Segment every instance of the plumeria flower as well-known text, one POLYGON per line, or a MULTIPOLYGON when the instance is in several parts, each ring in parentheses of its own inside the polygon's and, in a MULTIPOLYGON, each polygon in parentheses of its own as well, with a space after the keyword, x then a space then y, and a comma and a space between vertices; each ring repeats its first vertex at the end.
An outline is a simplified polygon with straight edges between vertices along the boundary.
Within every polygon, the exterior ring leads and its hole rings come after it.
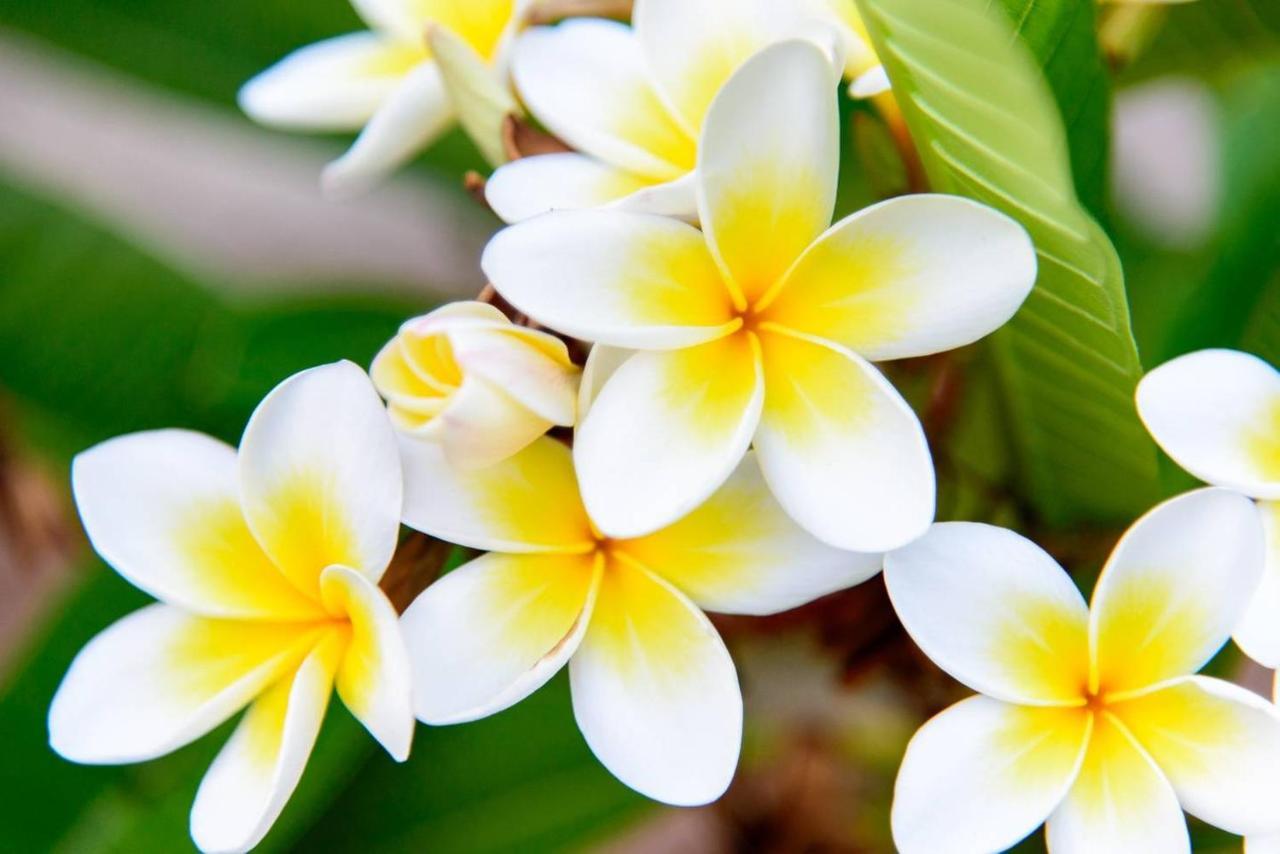
POLYGON ((1267 568, 1252 604, 1235 630, 1234 639, 1249 656, 1271 668, 1280 667, 1280 372, 1256 356, 1229 350, 1206 350, 1179 357, 1148 373, 1139 385, 1136 397, 1140 415, 1156 442, 1183 468, 1212 485, 1229 488, 1255 499, 1262 512, 1267 533, 1267 568))
POLYGON ((1271 703, 1231 683, 1195 674, 1227 640, 1262 572, 1263 533, 1257 512, 1247 499, 1226 489, 1202 489, 1161 504, 1133 525, 1120 540, 1098 579, 1089 607, 1063 569, 1035 544, 1006 529, 974 523, 938 523, 919 541, 885 557, 885 580, 893 605, 911 637, 940 668, 978 692, 929 720, 911 740, 898 775, 892 811, 893 838, 902 854, 1003 851, 1047 820, 1047 841, 1054 854, 1190 851, 1183 810, 1236 834, 1280 830, 1275 798, 1280 788, 1280 714, 1271 703))
POLYGON ((511 303, 541 322, 579 338, 636 351, 607 381, 578 431, 574 450, 586 506, 600 529, 610 537, 634 537, 659 528, 690 512, 721 485, 754 442, 765 478, 783 507, 805 528, 831 545, 875 553, 900 546, 924 532, 934 516, 935 484, 929 449, 916 415, 869 361, 918 356, 966 345, 1002 325, 1016 311, 1033 286, 1037 260, 1022 226, 990 208, 954 196, 920 195, 894 199, 861 211, 828 228, 834 207, 839 151, 834 71, 822 52, 807 41, 793 40, 769 47, 742 66, 709 108, 700 146, 696 185, 703 231, 681 221, 649 214, 611 210, 553 212, 510 227, 491 240, 481 262, 490 280, 511 303))
POLYGON ((879 569, 880 556, 846 553, 821 544, 791 522, 772 499, 750 455, 709 502, 675 524, 646 537, 614 540, 602 535, 581 502, 569 448, 544 436, 516 455, 487 469, 461 470, 448 464, 438 444, 403 441, 406 478, 405 524, 436 537, 489 552, 432 584, 406 611, 402 620, 414 670, 416 714, 425 723, 446 724, 478 719, 507 708, 532 693, 568 663, 575 718, 594 754, 620 780, 649 797, 682 806, 709 802, 725 791, 737 764, 742 726, 742 700, 732 659, 702 610, 767 615, 865 580, 879 569))
POLYGON ((55 696, 49 714, 50 742, 59 754, 78 763, 107 764, 136 762, 164 755, 204 735, 247 705, 247 711, 199 786, 191 816, 191 836, 204 851, 244 851, 264 838, 303 774, 334 686, 347 707, 398 762, 408 757, 413 727, 409 664, 395 609, 376 585, 396 548, 403 486, 394 432, 368 378, 351 363, 340 363, 302 372, 278 386, 259 406, 247 426, 239 451, 205 435, 176 429, 139 433, 110 440, 79 455, 73 463, 73 490, 84 525, 96 550, 125 580, 161 600, 120 620, 95 637, 76 657, 55 696))
POLYGON ((511 66, 517 90, 534 116, 577 151, 524 158, 499 168, 487 184, 486 198, 501 218, 512 223, 549 210, 585 208, 612 203, 631 209, 688 217, 697 211, 692 173, 697 157, 698 139, 713 97, 738 67, 762 48, 789 37, 808 34, 827 47, 861 94, 870 94, 887 84, 852 0, 636 0, 633 16, 634 27, 599 19, 579 19, 526 31, 516 42, 511 66))
POLYGON ((505 78, 508 47, 524 18, 529 0, 352 0, 353 6, 371 29, 331 38, 298 50, 249 81, 239 93, 240 107, 256 121, 285 129, 328 132, 362 131, 349 151, 326 168, 323 178, 326 188, 339 193, 365 189, 402 165, 451 127, 456 113, 439 68, 428 47, 428 29, 436 27, 450 31, 500 78, 505 78))
POLYGON ((451 463, 462 466, 485 466, 518 452, 554 425, 574 425, 579 368, 571 361, 565 344, 553 335, 514 324, 493 306, 478 302, 457 302, 407 322, 372 362, 371 377, 387 403, 393 423, 401 432, 422 440, 439 442, 451 463))

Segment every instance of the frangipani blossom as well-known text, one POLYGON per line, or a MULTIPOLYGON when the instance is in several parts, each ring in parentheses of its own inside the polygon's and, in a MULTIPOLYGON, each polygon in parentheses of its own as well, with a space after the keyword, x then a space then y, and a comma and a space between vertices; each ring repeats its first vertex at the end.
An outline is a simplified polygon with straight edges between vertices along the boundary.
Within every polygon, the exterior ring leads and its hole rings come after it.
POLYGON ((824 55, 809 42, 797 40, 771 46, 747 62, 721 91, 707 113, 696 176, 702 231, 684 222, 649 214, 611 210, 553 212, 507 228, 490 241, 481 263, 491 282, 516 307, 547 325, 586 340, 637 351, 608 378, 589 414, 581 415, 574 451, 586 506, 605 535, 635 537, 666 525, 694 509, 724 482, 753 442, 766 480, 784 508, 809 532, 835 546, 868 553, 898 547, 924 532, 934 515, 935 484, 928 446, 916 415, 870 362, 939 352, 973 342, 1008 321, 1027 296, 1035 280, 1036 258, 1023 227, 988 207, 954 196, 920 195, 893 199, 854 214, 831 227, 839 157, 835 73, 824 55))
POLYGON ((425 723, 446 724, 478 719, 507 708, 532 693, 568 663, 575 718, 594 754, 623 782, 651 798, 689 806, 715 800, 730 782, 738 759, 742 722, 742 701, 734 665, 720 637, 701 609, 740 614, 770 614, 865 580, 879 570, 880 556, 847 553, 821 544, 791 522, 772 499, 750 455, 709 502, 675 524, 646 537, 627 540, 603 537, 582 504, 569 448, 544 436, 516 455, 489 468, 463 471, 449 465, 437 444, 403 441, 406 478, 405 524, 442 539, 490 551, 431 585, 404 613, 403 625, 414 671, 416 713, 425 723))
POLYGON ((1271 668, 1280 667, 1280 371, 1255 356, 1232 350, 1205 350, 1179 357, 1148 373, 1139 385, 1136 396, 1139 413, 1154 439, 1179 465, 1205 482, 1234 490, 1257 500, 1267 532, 1267 565, 1256 595, 1233 636, 1247 655, 1271 668))
POLYGON ((790 37, 809 36, 829 49, 862 96, 887 85, 852 0, 636 0, 632 27, 600 19, 575 19, 553 27, 536 27, 520 35, 513 50, 512 71, 517 90, 534 116, 577 151, 524 158, 500 167, 487 184, 486 197, 494 211, 509 223, 554 209, 579 209, 615 203, 628 209, 686 217, 696 213, 695 187, 691 174, 697 158, 698 139, 714 96, 737 68, 761 49, 790 37))
POLYGON ((506 54, 513 37, 522 22, 529 0, 352 0, 354 8, 371 29, 331 38, 297 50, 249 81, 240 91, 239 105, 251 118, 262 123, 291 130, 331 132, 362 131, 349 151, 326 168, 323 178, 326 189, 343 192, 365 189, 401 166, 452 126, 456 113, 440 71, 428 48, 428 28, 441 27, 453 33, 501 78, 505 77, 506 54))
POLYGON ((550 334, 514 324, 493 306, 478 302, 458 302, 406 322, 375 359, 370 370, 373 381, 385 399, 393 422, 400 431, 419 440, 440 442, 451 464, 463 466, 485 466, 515 454, 554 425, 574 426, 579 370, 571 361, 565 343, 550 334))
POLYGON ((918 541, 885 557, 885 580, 893 605, 911 637, 937 665, 980 694, 953 705, 926 723, 910 742, 897 779, 892 814, 893 837, 902 854, 999 851, 1009 847, 1047 820, 1048 847, 1057 854, 1190 851, 1182 810, 1236 834, 1280 831, 1275 799, 1280 789, 1280 712, 1268 701, 1231 683, 1195 674, 1226 641, 1262 573, 1263 534, 1257 511, 1248 500, 1226 489, 1202 489, 1163 503, 1134 524, 1118 543, 1099 578, 1089 607, 1063 569, 1035 544, 1006 529, 974 523, 939 523, 918 541))
POLYGON ((158 757, 196 740, 248 705, 245 715, 201 782, 191 814, 191 836, 204 851, 244 851, 266 835, 300 779, 334 687, 346 706, 398 762, 408 757, 413 728, 409 664, 395 609, 376 585, 396 548, 403 492, 395 435, 368 377, 349 362, 304 371, 281 384, 261 403, 248 424, 239 451, 205 435, 176 429, 139 433, 110 440, 79 455, 73 465, 73 489, 84 526, 96 550, 124 579, 161 600, 120 620, 95 637, 76 657, 55 696, 48 716, 52 748, 71 761, 95 764, 131 763, 158 757))

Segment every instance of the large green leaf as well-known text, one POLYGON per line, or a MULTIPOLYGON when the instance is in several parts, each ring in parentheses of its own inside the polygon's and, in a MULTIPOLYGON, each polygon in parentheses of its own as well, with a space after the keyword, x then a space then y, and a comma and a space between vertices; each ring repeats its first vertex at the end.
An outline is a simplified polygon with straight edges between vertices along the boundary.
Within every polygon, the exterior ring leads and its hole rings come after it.
MULTIPOLYGON (((1120 263, 1107 237, 1081 206, 1074 190, 1063 124, 1042 76, 1028 52, 1013 38, 1011 22, 981 0, 859 0, 863 16, 886 66, 933 187, 988 203, 1021 221, 1035 241, 1041 267, 1035 290, 1015 319, 992 339, 1025 489, 1037 508, 1054 521, 1126 518, 1150 504, 1157 491, 1156 450, 1138 420, 1131 395, 1142 371, 1132 336, 1120 263)), ((1026 9, 1027 22, 1065 4, 1045 0, 1026 9)))

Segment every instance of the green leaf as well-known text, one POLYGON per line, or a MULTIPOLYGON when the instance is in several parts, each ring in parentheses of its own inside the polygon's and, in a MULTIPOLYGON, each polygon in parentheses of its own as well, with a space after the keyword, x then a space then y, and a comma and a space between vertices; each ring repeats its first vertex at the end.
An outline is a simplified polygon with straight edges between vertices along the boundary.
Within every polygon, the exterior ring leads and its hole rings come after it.
MULTIPOLYGON (((1035 289, 1013 322, 991 338, 1025 490, 1040 512, 1054 521, 1127 518, 1151 504, 1158 489, 1155 448, 1137 417, 1131 394, 1142 372, 1131 330, 1120 263, 1108 238, 1077 201, 1062 122, 1044 80, 1028 53, 1013 39, 1011 24, 1000 11, 989 12, 983 0, 858 0, 935 190, 967 196, 996 207, 1022 222, 1035 242, 1041 267, 1035 289)), ((1028 7, 1028 15, 1049 14, 1056 4, 1044 2, 1040 13, 1028 7)))

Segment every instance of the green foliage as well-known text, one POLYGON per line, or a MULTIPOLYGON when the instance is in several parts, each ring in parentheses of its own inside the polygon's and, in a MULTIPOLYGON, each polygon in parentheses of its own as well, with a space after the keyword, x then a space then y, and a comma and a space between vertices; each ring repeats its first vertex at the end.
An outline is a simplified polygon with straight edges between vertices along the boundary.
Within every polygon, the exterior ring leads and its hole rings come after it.
MULTIPOLYGON (((1036 243, 1041 268, 1036 288, 1016 318, 992 340, 1026 492, 1042 513, 1053 520, 1129 518, 1152 503, 1157 486, 1155 449, 1136 416, 1131 394, 1142 371, 1130 328, 1122 273, 1113 246, 1076 199, 1063 125, 1041 75, 1025 51, 1016 46, 1004 15, 987 11, 982 0, 858 0, 935 190, 962 194, 999 208, 1022 222, 1036 243)), ((1031 33, 1053 32, 1052 26, 1029 23, 1038 18, 1076 14, 1074 2, 1027 3, 1022 30, 1031 33)), ((1078 73, 1100 72, 1094 55, 1078 73)))

